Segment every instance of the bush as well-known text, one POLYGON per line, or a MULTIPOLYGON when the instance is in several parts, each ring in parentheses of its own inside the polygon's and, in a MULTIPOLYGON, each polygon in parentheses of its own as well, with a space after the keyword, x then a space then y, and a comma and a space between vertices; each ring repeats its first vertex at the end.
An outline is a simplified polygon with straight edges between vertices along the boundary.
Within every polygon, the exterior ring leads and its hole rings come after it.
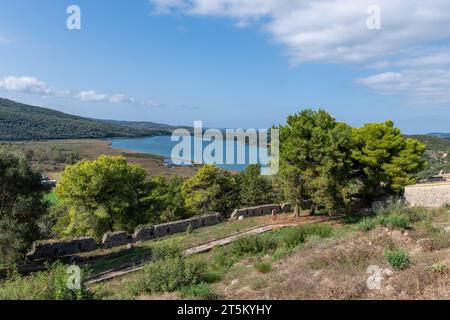
POLYGON ((364 218, 357 224, 357 229, 363 231, 367 231, 365 232, 375 229, 380 223, 380 222, 378 218, 368 217, 364 218))
POLYGON ((255 267, 259 272, 264 274, 269 272, 273 269, 272 268, 271 264, 267 262, 262 262, 262 261, 254 264, 255 267))
POLYGON ((157 242, 152 248, 152 259, 153 261, 158 260, 163 260, 169 258, 180 258, 182 257, 182 253, 183 251, 178 241, 165 241, 163 242, 157 242))
POLYGON ((410 227, 410 218, 407 216, 403 214, 399 215, 394 215, 392 214, 385 217, 381 221, 383 225, 391 226, 391 227, 399 229, 409 229, 410 227))
POLYGON ((89 292, 86 287, 82 284, 81 289, 77 290, 68 289, 67 282, 69 276, 66 272, 67 266, 59 264, 53 264, 48 271, 40 272, 31 275, 27 277, 23 277, 17 273, 12 274, 8 279, 4 281, 0 287, 0 300, 92 300, 98 298, 100 295, 89 292))
POLYGON ((187 227, 186 232, 188 235, 192 234, 193 230, 193 228, 192 224, 189 224, 187 227))
POLYGON ((132 293, 135 295, 145 293, 153 294, 163 292, 173 292, 179 290, 184 287, 190 287, 205 282, 205 275, 207 270, 206 265, 203 261, 195 260, 189 260, 181 258, 170 258, 162 260, 156 261, 152 263, 144 269, 144 275, 133 283, 131 286, 132 293))
POLYGON ((237 255, 255 254, 264 253, 277 247, 277 242, 273 239, 267 237, 261 236, 251 236, 249 237, 240 238, 233 243, 231 247, 232 252, 237 255))
POLYGON ((407 269, 410 265, 410 259, 409 254, 405 251, 401 249, 395 249, 391 250, 386 250, 384 254, 384 255, 386 259, 392 267, 396 269, 401 270, 407 269))
POLYGON ((324 238, 328 237, 332 234, 333 230, 332 226, 327 224, 311 224, 293 228, 288 228, 280 231, 279 235, 280 239, 279 240, 281 244, 289 248, 294 248, 300 244, 306 242, 307 238, 315 236, 317 237, 324 238))
POLYGON ((184 287, 179 290, 180 294, 181 294, 182 298, 188 299, 209 300, 217 300, 218 296, 214 293, 212 291, 209 285, 205 283, 199 283, 201 284, 193 285, 188 287, 184 287))

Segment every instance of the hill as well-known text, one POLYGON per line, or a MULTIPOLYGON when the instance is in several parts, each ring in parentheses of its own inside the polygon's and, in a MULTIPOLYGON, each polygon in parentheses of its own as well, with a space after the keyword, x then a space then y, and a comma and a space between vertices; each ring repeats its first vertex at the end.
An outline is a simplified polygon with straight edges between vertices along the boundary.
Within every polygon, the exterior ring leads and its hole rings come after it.
POLYGON ((165 130, 163 125, 142 127, 117 123, 112 123, 102 120, 90 119, 68 114, 50 109, 24 104, 9 100, 0 98, 0 140, 5 141, 32 140, 80 139, 91 138, 124 137, 132 137, 164 134, 168 134, 168 130, 165 130))
POLYGON ((440 171, 450 172, 450 140, 441 138, 440 136, 426 135, 415 135, 409 137, 417 140, 426 145, 426 152, 424 157, 428 164, 427 168, 420 172, 417 176, 418 179, 425 179, 432 176, 439 174, 440 171))

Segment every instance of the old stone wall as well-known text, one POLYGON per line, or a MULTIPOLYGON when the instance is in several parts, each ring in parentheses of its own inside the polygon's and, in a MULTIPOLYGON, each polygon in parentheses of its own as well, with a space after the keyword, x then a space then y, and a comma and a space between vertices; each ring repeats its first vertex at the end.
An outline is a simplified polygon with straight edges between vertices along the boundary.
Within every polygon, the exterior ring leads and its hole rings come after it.
POLYGON ((110 248, 127 245, 128 244, 132 242, 132 236, 123 231, 120 231, 116 232, 111 232, 104 234, 102 241, 103 246, 106 248, 110 248))
POLYGON ((38 259, 45 258, 58 257, 76 253, 93 251, 97 248, 97 244, 94 238, 88 237, 79 238, 68 240, 57 240, 39 241, 34 243, 31 250, 26 256, 30 259, 38 259))
POLYGON ((264 205, 258 206, 239 209, 236 209, 233 213, 231 217, 231 219, 235 219, 233 220, 239 219, 239 217, 244 217, 244 218, 257 216, 270 215, 272 214, 272 210, 274 209, 279 213, 287 213, 291 211, 291 205, 289 204, 281 204, 283 205, 275 204, 271 204, 269 205, 264 205))
MULTIPOLYGON (((195 229, 215 225, 220 223, 220 213, 213 213, 194 217, 184 220, 152 226, 136 228, 134 235, 130 235, 123 231, 113 232, 107 233, 103 236, 101 246, 105 248, 110 248, 127 245, 133 243, 155 239, 174 234, 185 232, 190 224, 195 229)), ((33 244, 31 251, 26 255, 30 259, 40 259, 44 258, 57 257, 84 252, 88 252, 96 250, 98 246, 94 238, 86 237, 69 240, 57 240, 39 241, 33 244)), ((280 205, 274 204, 241 209, 236 209, 232 215, 232 219, 237 219, 241 216, 246 217, 270 215, 275 208, 278 213, 291 212, 291 206, 287 204, 280 205)))
POLYGON ((188 226, 192 225, 193 229, 214 225, 220 223, 220 213, 214 213, 195 217, 185 220, 177 221, 169 223, 139 228, 136 230, 133 236, 133 242, 145 241, 154 239, 177 233, 185 232, 188 226))
POLYGON ((435 208, 440 207, 446 204, 450 204, 450 183, 444 183, 440 184, 428 184, 408 186, 405 189, 405 199, 408 204, 412 206, 421 206, 431 208, 435 208))

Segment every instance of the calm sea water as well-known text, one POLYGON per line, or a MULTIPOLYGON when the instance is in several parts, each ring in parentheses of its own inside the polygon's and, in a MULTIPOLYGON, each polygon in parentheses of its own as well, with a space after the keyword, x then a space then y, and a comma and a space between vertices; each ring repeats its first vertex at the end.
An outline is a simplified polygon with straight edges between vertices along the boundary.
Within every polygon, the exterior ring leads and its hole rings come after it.
MULTIPOLYGON (((111 139, 112 143, 112 148, 119 149, 126 149, 135 152, 159 155, 167 158, 171 158, 172 150, 179 142, 172 142, 170 136, 157 136, 153 137, 133 138, 123 138, 111 139)), ((234 164, 216 164, 223 169, 240 171, 244 170, 250 163, 250 154, 256 152, 267 155, 267 148, 258 148, 257 146, 243 145, 235 141, 234 146, 235 161, 234 164), (238 147, 245 147, 245 164, 237 164, 237 151, 238 147)), ((203 151, 211 142, 203 141, 199 138, 192 138, 192 145, 194 145, 194 139, 197 141, 202 141, 203 150, 197 150, 197 156, 203 155, 203 151)), ((187 155, 182 155, 181 158, 188 160, 193 160, 187 155)), ((258 163, 261 163, 262 158, 258 157, 258 163)), ((224 151, 224 160, 226 156, 226 151, 224 151)), ((192 153, 194 153, 194 147, 192 147, 192 153)))

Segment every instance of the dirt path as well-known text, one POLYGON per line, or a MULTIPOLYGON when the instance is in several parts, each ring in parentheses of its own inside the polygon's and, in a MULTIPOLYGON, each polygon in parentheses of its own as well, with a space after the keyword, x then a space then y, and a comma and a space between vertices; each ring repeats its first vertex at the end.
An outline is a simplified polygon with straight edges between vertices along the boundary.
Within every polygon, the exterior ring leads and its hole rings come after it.
MULTIPOLYGON (((189 256, 195 254, 207 252, 216 247, 227 245, 242 237, 266 233, 271 231, 288 227, 293 227, 306 224, 335 220, 337 217, 330 218, 304 217, 302 219, 291 222, 286 221, 277 223, 259 226, 244 230, 228 236, 216 239, 184 249, 184 256, 189 256)), ((87 284, 90 285, 106 281, 124 275, 142 270, 149 261, 144 261, 137 264, 123 266, 123 267, 110 270, 92 276, 87 279, 87 284)))

